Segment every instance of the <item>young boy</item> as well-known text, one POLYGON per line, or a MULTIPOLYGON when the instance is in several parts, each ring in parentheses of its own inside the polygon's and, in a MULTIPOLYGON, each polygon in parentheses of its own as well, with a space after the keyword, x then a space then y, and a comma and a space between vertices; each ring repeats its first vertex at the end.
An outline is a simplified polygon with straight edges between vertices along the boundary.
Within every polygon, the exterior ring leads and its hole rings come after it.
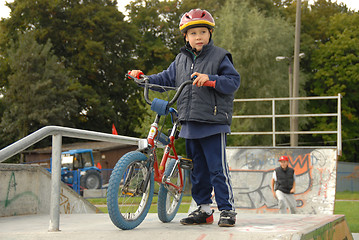
POLYGON ((294 169, 288 166, 289 160, 287 156, 281 156, 279 159, 280 167, 277 167, 273 173, 273 176, 271 181, 271 185, 274 198, 277 198, 281 214, 287 214, 287 207, 293 215, 296 211, 296 201, 294 197, 295 187, 295 178, 294 169))
MULTIPOLYGON (((187 157, 193 160, 194 167, 191 173, 192 191, 192 196, 198 207, 194 212, 190 213, 188 217, 181 220, 183 225, 208 224, 213 224, 213 212, 210 208, 212 190, 214 189, 215 196, 218 208, 221 212, 218 225, 222 227, 230 227, 235 225, 236 217, 232 188, 226 156, 226 134, 230 132, 230 126, 232 118, 234 93, 240 86, 240 76, 233 66, 231 54, 224 49, 214 46, 211 38, 215 22, 208 10, 194 9, 183 15, 179 27, 185 41, 185 45, 166 71, 148 77, 151 83, 169 86, 178 86, 183 82, 194 78, 193 86, 187 85, 178 99, 177 105, 179 116, 182 125, 180 136, 186 139, 186 147, 187 157), (213 81, 214 87, 202 86, 206 81, 213 81)), ((130 75, 137 77, 141 70, 131 70, 130 75)))

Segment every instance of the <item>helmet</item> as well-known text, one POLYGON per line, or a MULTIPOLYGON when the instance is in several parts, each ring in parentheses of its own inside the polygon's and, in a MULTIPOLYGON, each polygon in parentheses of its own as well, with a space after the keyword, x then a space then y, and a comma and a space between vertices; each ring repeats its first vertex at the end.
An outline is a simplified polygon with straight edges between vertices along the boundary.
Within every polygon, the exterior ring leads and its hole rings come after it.
POLYGON ((180 22, 179 27, 182 34, 186 33, 188 29, 196 27, 206 27, 210 29, 214 29, 215 23, 214 19, 212 16, 208 11, 199 9, 193 9, 183 15, 180 22))
POLYGON ((281 156, 279 159, 279 161, 289 161, 288 157, 286 156, 281 156))

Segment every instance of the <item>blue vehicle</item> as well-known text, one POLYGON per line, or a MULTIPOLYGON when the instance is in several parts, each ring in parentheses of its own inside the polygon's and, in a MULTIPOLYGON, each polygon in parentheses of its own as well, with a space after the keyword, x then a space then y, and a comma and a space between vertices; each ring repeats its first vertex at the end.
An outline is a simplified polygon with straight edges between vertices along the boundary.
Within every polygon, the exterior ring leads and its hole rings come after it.
POLYGON ((80 193, 84 189, 100 189, 102 186, 102 182, 101 169, 95 166, 92 149, 78 149, 74 150, 71 150, 61 153, 61 177, 62 181, 69 185, 76 191, 80 193))

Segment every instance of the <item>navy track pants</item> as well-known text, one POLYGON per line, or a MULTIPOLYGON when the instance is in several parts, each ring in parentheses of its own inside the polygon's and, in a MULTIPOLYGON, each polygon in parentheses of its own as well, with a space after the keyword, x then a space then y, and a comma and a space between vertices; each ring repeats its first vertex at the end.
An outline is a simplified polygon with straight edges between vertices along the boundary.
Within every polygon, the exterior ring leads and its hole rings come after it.
POLYGON ((214 189, 215 197, 217 204, 219 210, 234 210, 234 202, 231 181, 225 152, 226 146, 226 133, 220 133, 208 137, 197 139, 186 139, 186 145, 187 157, 193 160, 194 167, 191 173, 192 191, 192 196, 197 205, 206 204, 211 204, 212 202, 211 198, 213 189, 214 189))

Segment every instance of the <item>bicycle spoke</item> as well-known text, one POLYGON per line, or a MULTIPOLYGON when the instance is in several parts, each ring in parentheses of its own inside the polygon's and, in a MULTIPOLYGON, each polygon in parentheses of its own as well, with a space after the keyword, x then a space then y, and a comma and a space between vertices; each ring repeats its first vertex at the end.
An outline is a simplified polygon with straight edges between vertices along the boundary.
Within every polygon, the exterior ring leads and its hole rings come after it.
MULTIPOLYGON (((118 202, 119 208, 121 213, 125 219, 132 220, 137 218, 137 216, 140 216, 146 203, 148 200, 148 192, 142 193, 141 187, 147 173, 147 168, 142 164, 138 162, 135 162, 128 166, 123 178, 126 179, 120 183, 119 190, 118 202)), ((147 186, 146 190, 150 189, 147 186)))

